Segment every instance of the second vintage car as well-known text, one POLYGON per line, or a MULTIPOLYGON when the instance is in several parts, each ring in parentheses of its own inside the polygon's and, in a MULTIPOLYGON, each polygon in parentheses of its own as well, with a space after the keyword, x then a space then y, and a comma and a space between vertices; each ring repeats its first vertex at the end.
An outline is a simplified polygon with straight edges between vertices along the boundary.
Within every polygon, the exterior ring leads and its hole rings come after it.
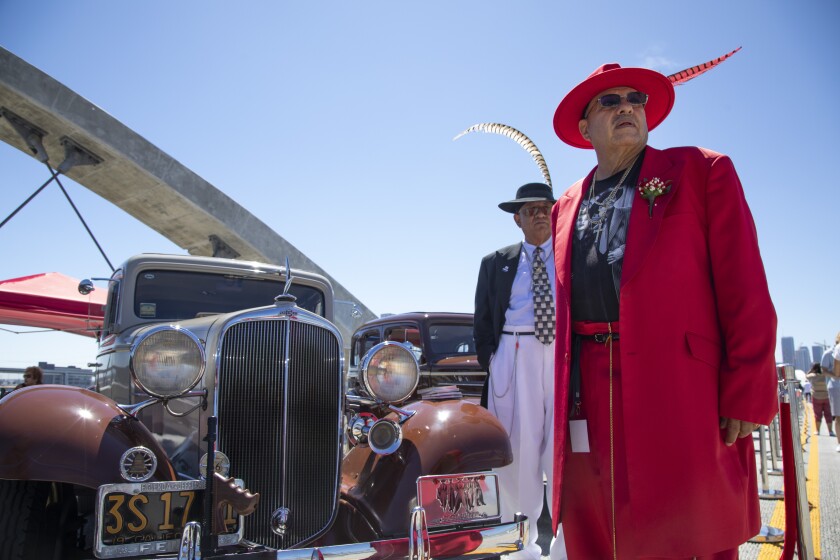
POLYGON ((388 341, 400 343, 410 350, 417 359, 420 367, 420 376, 416 390, 408 400, 416 400, 451 395, 454 389, 456 394, 475 401, 479 400, 486 373, 478 363, 473 336, 473 315, 468 313, 430 312, 412 312, 384 316, 366 323, 357 329, 352 336, 350 362, 348 377, 348 388, 351 392, 366 392, 359 374, 366 353, 381 342, 388 341))

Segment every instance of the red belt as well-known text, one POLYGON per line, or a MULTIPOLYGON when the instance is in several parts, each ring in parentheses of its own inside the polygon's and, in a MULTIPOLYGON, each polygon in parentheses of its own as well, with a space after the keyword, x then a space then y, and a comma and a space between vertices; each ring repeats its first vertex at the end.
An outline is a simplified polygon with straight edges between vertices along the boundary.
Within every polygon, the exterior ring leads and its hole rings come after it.
POLYGON ((585 339, 593 339, 597 342, 606 342, 611 333, 613 340, 619 340, 619 321, 609 322, 573 321, 571 326, 574 334, 585 339))

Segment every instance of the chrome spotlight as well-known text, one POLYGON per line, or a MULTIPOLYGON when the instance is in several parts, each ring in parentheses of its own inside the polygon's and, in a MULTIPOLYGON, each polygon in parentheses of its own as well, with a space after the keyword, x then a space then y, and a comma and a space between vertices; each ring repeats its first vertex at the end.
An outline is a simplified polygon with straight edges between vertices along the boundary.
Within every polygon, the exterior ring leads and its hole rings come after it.
POLYGON ((376 453, 380 455, 388 455, 394 453, 400 446, 403 440, 401 427, 397 423, 387 419, 381 419, 374 423, 370 428, 368 434, 368 443, 371 449, 376 453))

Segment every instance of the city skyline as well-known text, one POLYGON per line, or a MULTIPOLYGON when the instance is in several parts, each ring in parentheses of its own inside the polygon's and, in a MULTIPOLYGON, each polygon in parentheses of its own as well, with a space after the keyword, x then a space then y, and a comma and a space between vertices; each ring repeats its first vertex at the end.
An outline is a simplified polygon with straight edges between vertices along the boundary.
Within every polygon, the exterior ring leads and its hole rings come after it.
POLYGON ((824 352, 830 348, 834 348, 834 344, 827 340, 823 341, 803 342, 796 343, 796 338, 792 336, 781 336, 779 346, 781 353, 781 362, 786 363, 793 364, 796 369, 807 372, 813 363, 819 363, 824 352))
MULTIPOLYGON (((794 364, 797 369, 804 369, 800 367, 801 361, 797 362, 797 354, 804 350, 807 352, 807 358, 808 366, 804 368, 806 372, 812 362, 818 362, 825 351, 835 346, 829 340, 821 341, 815 341, 810 343, 802 342, 796 343, 796 337, 786 335, 778 337, 776 352, 776 358, 778 363, 789 363, 794 364), (787 341, 790 341, 790 353, 786 350, 787 346, 787 341), (819 349, 819 355, 816 353, 819 349)), ((93 371, 73 364, 67 364, 63 365, 51 363, 47 363, 49 367, 59 369, 76 369, 84 371, 93 371)), ((21 370, 27 366, 25 365, 12 365, 0 363, 0 376, 10 369, 21 370)), ((45 362, 41 361, 27 365, 37 365, 42 367, 45 362)), ((95 353, 90 356, 91 361, 95 358, 95 353)), ((89 344, 89 339, 83 340, 89 344)))

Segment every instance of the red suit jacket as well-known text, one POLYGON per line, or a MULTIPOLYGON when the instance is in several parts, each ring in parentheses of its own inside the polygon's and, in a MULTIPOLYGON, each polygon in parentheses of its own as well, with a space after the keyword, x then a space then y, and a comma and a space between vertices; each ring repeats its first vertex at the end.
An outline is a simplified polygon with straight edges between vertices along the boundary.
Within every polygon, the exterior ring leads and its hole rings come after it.
MULTIPOLYGON (((648 203, 637 191, 631 212, 620 286, 619 314, 625 435, 631 508, 641 542, 650 543, 650 556, 690 555, 734 548, 759 532, 761 523, 752 437, 739 439, 730 447, 724 445, 719 416, 768 425, 778 410, 775 364, 776 315, 769 295, 754 224, 738 177, 729 157, 702 148, 686 147, 660 151, 647 146, 639 180, 656 178, 673 183, 669 192, 657 198, 651 218, 648 203)), ((558 200, 552 212, 557 288, 556 384, 553 512, 559 512, 569 415, 571 246, 579 205, 590 184, 593 173, 573 185, 558 200)))

